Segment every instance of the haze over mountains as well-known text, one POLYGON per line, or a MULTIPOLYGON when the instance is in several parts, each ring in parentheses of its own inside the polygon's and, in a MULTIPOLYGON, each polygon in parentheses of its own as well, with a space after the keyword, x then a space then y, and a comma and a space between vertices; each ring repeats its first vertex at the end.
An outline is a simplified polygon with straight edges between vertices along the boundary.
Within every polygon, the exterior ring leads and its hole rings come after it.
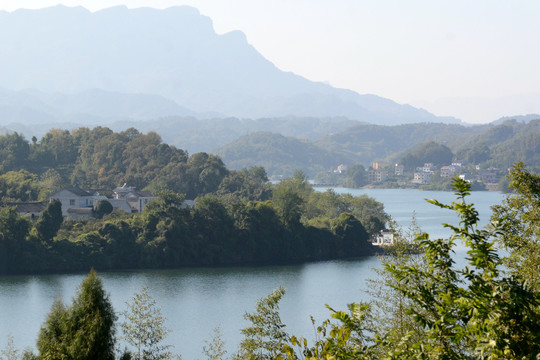
POLYGON ((151 119, 164 116, 193 116, 201 118, 230 116, 251 118, 288 116, 339 117, 385 125, 422 122, 458 122, 453 118, 438 117, 424 110, 373 95, 361 95, 349 90, 334 88, 326 84, 310 81, 296 74, 281 71, 252 47, 242 32, 236 31, 221 35, 215 33, 210 19, 194 8, 185 6, 159 10, 147 8, 129 9, 123 6, 110 8, 93 13, 81 7, 57 6, 38 10, 18 10, 12 13, 0 12, 0 42, 3 48, 0 63, 1 69, 10 69, 0 73, 0 118, 3 124, 20 121, 31 122, 130 119, 151 119))
POLYGON ((457 119, 436 116, 426 111, 374 95, 364 95, 306 79, 296 74, 281 71, 249 44, 244 34, 237 30, 223 35, 216 34, 209 18, 201 15, 197 9, 185 6, 159 10, 148 8, 131 9, 115 7, 93 13, 81 7, 57 6, 39 10, 19 10, 12 13, 0 12, 0 42, 2 49, 0 79, 0 134, 16 130, 28 139, 35 135, 38 140, 52 128, 73 129, 82 126, 106 126, 117 132, 133 126, 142 132, 156 131, 165 142, 192 153, 211 152, 219 154, 230 168, 237 169, 254 165, 264 165, 270 175, 289 175, 299 168, 311 176, 339 165, 369 164, 373 161, 398 161, 403 154, 431 140, 447 145, 456 153, 467 153, 484 133, 489 134, 492 127, 513 136, 504 146, 490 143, 490 150, 496 155, 504 151, 525 155, 509 158, 497 155, 490 165, 506 166, 516 159, 531 160, 536 165, 538 115, 523 116, 510 126, 505 125, 505 118, 491 125, 467 126, 456 124, 457 119))

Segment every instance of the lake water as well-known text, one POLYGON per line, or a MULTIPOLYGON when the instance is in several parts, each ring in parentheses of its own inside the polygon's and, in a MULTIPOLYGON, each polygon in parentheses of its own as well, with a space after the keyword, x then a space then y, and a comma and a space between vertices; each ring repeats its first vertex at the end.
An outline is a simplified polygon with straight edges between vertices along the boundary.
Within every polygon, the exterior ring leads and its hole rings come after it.
MULTIPOLYGON (((100 273, 117 314, 125 309, 125 302, 144 285, 148 285, 150 293, 161 307, 167 320, 166 324, 172 331, 166 341, 173 346, 173 352, 181 354, 185 360, 203 359, 201 351, 205 340, 209 340, 215 327, 220 326, 230 356, 235 351, 241 338, 240 330, 247 325, 242 316, 247 311, 254 311, 256 301, 280 286, 286 287, 286 293, 280 304, 280 313, 289 333, 313 338, 314 332, 310 319, 310 314, 319 322, 328 317, 325 303, 337 309, 346 309, 346 304, 365 299, 366 279, 372 277, 373 271, 379 264, 376 257, 351 260, 322 262, 294 266, 206 269, 148 270, 100 273)), ((9 334, 13 336, 17 348, 34 348, 37 336, 54 300, 59 297, 69 304, 85 274, 68 275, 14 276, 0 277, 0 348, 4 348, 9 334)), ((407 227, 415 210, 417 220, 423 230, 434 236, 446 236, 450 233, 441 227, 441 222, 456 223, 456 217, 451 211, 440 209, 425 202, 425 198, 434 198, 446 203, 456 199, 453 193, 397 189, 349 189, 337 188, 336 193, 348 192, 354 195, 366 194, 385 204, 386 211, 403 227, 407 227)), ((497 192, 474 192, 469 199, 475 204, 484 224, 488 221, 491 213, 490 206, 501 202, 503 195, 497 192)))

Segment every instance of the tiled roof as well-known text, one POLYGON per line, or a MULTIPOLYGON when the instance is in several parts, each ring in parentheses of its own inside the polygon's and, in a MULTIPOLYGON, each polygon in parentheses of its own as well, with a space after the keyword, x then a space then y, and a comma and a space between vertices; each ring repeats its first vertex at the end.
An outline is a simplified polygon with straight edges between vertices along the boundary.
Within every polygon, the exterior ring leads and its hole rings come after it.
POLYGON ((11 203, 6 203, 3 205, 8 206, 12 206, 16 207, 18 212, 21 213, 41 213, 46 208, 46 204, 42 202, 29 202, 17 203, 9 202, 11 203))
POLYGON ((63 189, 69 191, 78 196, 93 196, 90 193, 78 187, 72 186, 70 186, 63 189))

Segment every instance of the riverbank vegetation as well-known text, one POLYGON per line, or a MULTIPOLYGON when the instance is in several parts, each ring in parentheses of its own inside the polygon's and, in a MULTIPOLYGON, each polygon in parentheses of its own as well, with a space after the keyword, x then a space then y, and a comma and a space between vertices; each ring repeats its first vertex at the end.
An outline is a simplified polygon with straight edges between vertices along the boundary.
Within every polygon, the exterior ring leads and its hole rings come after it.
POLYGON ((63 220, 59 201, 52 201, 36 222, 17 216, 14 206, 0 210, 0 227, 2 238, 0 249, 1 273, 31 273, 85 271, 92 267, 99 269, 168 268, 176 267, 281 264, 374 254, 369 236, 384 227, 387 217, 381 204, 370 198, 338 195, 331 191, 323 193, 314 192, 305 179, 300 176, 271 187, 272 198, 264 201, 243 199, 230 193, 220 196, 212 194, 198 197, 194 207, 181 207, 185 196, 169 191, 161 191, 158 198, 147 205, 143 213, 131 214, 116 211, 100 219, 78 220, 63 220))
POLYGON ((331 191, 315 192, 301 171, 277 184, 269 183, 264 168, 256 167, 236 171, 228 170, 217 156, 200 153, 189 156, 183 151, 162 143, 156 133, 142 134, 133 129, 118 133, 102 128, 88 129, 82 128, 72 132, 52 130, 38 142, 35 138, 31 144, 17 134, 0 137, 10 151, 0 154, 0 164, 6 171, 0 178, 4 205, 0 211, 0 274, 88 271, 91 267, 101 270, 119 269, 281 264, 369 255, 376 251, 369 238, 384 227, 388 219, 382 204, 366 196, 339 195, 331 191), (126 182, 153 191, 158 197, 146 206, 143 212, 134 214, 108 208, 106 200, 95 202, 94 218, 77 220, 63 219, 60 201, 52 200, 37 219, 21 218, 15 209, 18 202, 42 199, 66 185, 106 186, 112 188, 126 182), (185 198, 195 199, 194 206, 185 206, 185 198))
MULTIPOLYGON (((486 229, 478 229, 478 214, 473 205, 466 202, 471 185, 456 178, 453 183, 457 200, 447 205, 431 199, 433 205, 455 211, 461 221, 458 226, 442 224, 454 230, 449 239, 431 239, 429 234, 418 234, 414 241, 421 251, 412 253, 398 243, 384 259, 384 266, 377 280, 379 287, 372 302, 350 304, 347 311, 334 310, 329 305, 330 317, 321 324, 314 324, 317 334, 314 340, 289 334, 279 315, 279 302, 286 293, 282 287, 259 301, 254 312, 244 315, 249 325, 241 331, 243 339, 232 359, 511 359, 536 359, 540 351, 540 289, 538 285, 538 272, 523 271, 524 266, 533 271, 538 265, 538 253, 520 253, 522 243, 538 244, 537 217, 540 176, 528 172, 518 163, 513 172, 511 185, 520 189, 498 208, 486 229), (457 269, 452 256, 454 246, 460 240, 467 248, 467 267, 457 269), (496 249, 501 242, 509 251, 508 269, 502 266, 506 258, 501 258, 496 249), (523 237, 520 245, 516 243, 516 233, 510 227, 516 220, 520 226, 517 230, 523 237), (531 215, 514 209, 514 200, 533 211, 531 215)), ((67 358, 87 359, 110 358, 115 329, 111 322, 115 315, 95 273, 91 271, 70 308, 55 302, 38 340, 38 356, 26 350, 23 359, 67 358), (81 309, 88 309, 88 315, 101 306, 106 310, 101 312, 102 321, 93 316, 76 316, 81 309), (91 341, 95 342, 91 352, 88 345, 91 341), (80 348, 73 357, 72 350, 80 348)), ((120 351, 120 359, 171 359, 172 355, 165 344, 152 353, 147 346, 120 351)), ((153 311, 155 304, 144 290, 132 299, 131 314, 135 314, 133 307, 152 310, 147 313, 155 325, 163 322, 158 312, 153 311)), ((216 337, 205 345, 204 353, 207 359, 226 359, 222 341, 217 330, 216 337)), ((153 340, 160 344, 164 329, 159 327, 153 340)), ((134 325, 141 318, 133 315, 134 325)), ((16 349, 11 348, 12 354, 17 355, 16 349)))

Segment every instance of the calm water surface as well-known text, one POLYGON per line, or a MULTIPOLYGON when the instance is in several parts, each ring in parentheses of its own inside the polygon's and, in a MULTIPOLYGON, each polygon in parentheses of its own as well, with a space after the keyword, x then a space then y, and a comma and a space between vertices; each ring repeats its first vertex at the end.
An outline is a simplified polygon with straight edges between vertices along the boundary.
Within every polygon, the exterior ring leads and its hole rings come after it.
MULTIPOLYGON (((125 302, 144 285, 148 286, 151 294, 162 308, 167 321, 166 325, 172 330, 166 342, 174 345, 173 352, 181 354, 186 360, 203 358, 201 350, 205 340, 210 339, 213 328, 220 326, 230 355, 235 351, 241 338, 240 330, 248 324, 241 318, 245 312, 254 310, 256 301, 280 286, 286 287, 286 294, 280 305, 282 319, 287 326, 288 332, 313 338, 314 331, 310 319, 311 314, 319 322, 327 317, 326 302, 336 309, 344 309, 347 303, 365 299, 366 279, 373 277, 373 269, 378 266, 377 258, 364 258, 355 260, 322 262, 295 266, 215 269, 186 269, 155 271, 109 272, 100 274, 117 313, 125 310, 125 302)), ((27 347, 34 348, 38 332, 47 315, 54 300, 59 297, 69 304, 85 274, 69 275, 18 276, 0 277, 0 348, 4 347, 9 333, 13 336, 17 347, 21 349, 27 347)), ((435 198, 443 202, 449 202, 455 199, 453 193, 395 189, 335 189, 337 193, 348 192, 354 195, 367 194, 384 203, 386 211, 402 226, 407 227, 414 211, 423 230, 434 236, 445 236, 450 234, 439 225, 443 222, 456 223, 456 216, 451 211, 439 209, 425 202, 424 198, 435 198)), ((499 203, 504 196, 497 192, 474 192, 470 198, 476 205, 484 224, 489 219, 491 205, 499 203)))

